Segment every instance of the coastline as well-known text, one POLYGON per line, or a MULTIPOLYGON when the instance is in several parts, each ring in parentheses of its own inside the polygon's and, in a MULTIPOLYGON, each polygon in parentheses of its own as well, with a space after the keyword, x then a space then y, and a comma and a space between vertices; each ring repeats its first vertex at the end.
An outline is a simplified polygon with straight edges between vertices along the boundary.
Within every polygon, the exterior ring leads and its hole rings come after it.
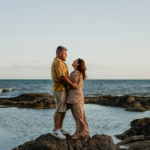
MULTIPOLYGON (((140 112, 149 111, 150 109, 150 97, 140 97, 127 95, 123 96, 115 96, 107 95, 109 96, 91 97, 84 97, 85 104, 96 104, 106 106, 118 107, 125 108, 126 111, 133 111, 140 112)), ((55 99, 54 96, 46 93, 30 93, 28 94, 23 94, 19 96, 11 98, 0 98, 0 108, 14 107, 21 108, 25 108, 42 109, 49 109, 54 108, 56 107, 55 103, 55 99)))

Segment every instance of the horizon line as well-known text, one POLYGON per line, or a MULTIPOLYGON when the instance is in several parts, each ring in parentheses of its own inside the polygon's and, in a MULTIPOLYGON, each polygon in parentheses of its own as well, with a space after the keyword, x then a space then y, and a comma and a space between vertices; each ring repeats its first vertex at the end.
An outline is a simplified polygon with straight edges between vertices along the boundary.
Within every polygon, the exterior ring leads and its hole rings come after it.
MULTIPOLYGON (((85 79, 88 80, 150 80, 150 79, 85 79)), ((53 80, 51 79, 0 79, 1 80, 53 80)))

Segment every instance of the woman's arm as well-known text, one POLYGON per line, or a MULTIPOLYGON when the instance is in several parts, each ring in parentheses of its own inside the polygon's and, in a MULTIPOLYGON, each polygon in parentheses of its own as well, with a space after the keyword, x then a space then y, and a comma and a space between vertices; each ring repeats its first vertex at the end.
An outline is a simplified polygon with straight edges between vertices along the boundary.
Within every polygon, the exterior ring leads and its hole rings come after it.
POLYGON ((65 76, 61 76, 60 78, 53 78, 53 82, 56 83, 65 84, 63 85, 68 85, 74 88, 78 88, 78 85, 76 83, 72 83, 69 79, 69 78, 65 76))

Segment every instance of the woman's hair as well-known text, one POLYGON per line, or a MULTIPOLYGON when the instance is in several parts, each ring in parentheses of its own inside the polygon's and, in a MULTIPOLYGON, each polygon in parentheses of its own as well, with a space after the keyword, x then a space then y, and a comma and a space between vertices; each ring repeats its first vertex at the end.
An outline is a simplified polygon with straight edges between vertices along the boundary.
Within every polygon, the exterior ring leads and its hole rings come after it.
POLYGON ((83 79, 84 80, 85 80, 87 76, 86 75, 86 71, 85 73, 86 69, 86 68, 84 60, 83 60, 79 58, 78 61, 79 66, 77 67, 77 71, 78 70, 82 73, 83 79))

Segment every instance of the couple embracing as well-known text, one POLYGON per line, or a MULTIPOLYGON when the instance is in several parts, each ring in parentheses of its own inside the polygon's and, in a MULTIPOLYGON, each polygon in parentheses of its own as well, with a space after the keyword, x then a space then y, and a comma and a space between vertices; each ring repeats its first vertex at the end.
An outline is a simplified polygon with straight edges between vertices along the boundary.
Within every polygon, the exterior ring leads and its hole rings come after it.
POLYGON ((89 128, 85 115, 84 111, 84 107, 83 86, 83 82, 86 78, 86 75, 85 70, 86 70, 84 61, 80 58, 74 61, 72 65, 74 69, 74 71, 69 75, 67 65, 63 62, 66 60, 67 54, 67 50, 65 47, 59 46, 56 50, 56 58, 54 58, 54 60, 52 64, 51 71, 53 82, 53 86, 52 91, 54 94, 56 102, 56 110, 54 116, 54 129, 53 129, 51 134, 56 137, 60 139, 64 139, 66 138, 66 134, 70 135, 71 134, 62 127, 64 118, 65 118, 66 112, 69 109, 71 109, 72 114, 76 123, 76 129, 75 133, 70 137, 73 139, 77 139, 85 136, 90 135, 89 128))

